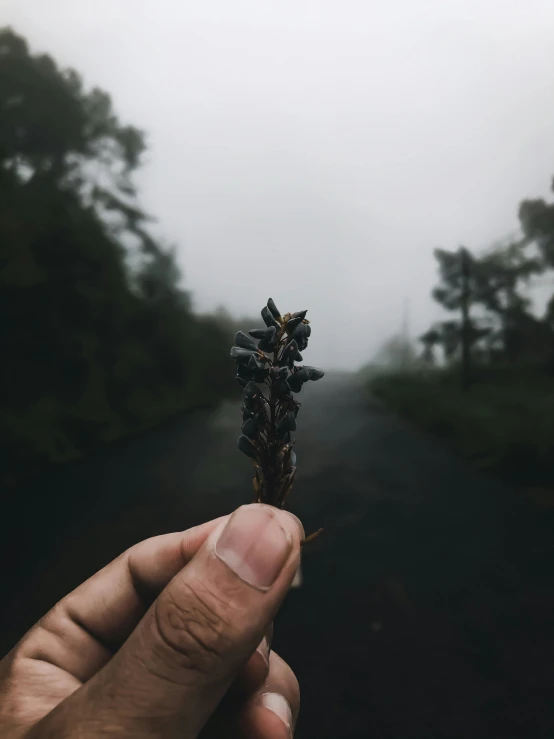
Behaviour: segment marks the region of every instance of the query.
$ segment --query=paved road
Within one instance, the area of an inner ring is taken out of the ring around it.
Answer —
[[[304,738],[467,739],[524,737],[530,739],[554,736],[554,649],[553,518],[529,509],[514,493],[476,475],[435,443],[380,409],[348,375],[331,375],[302,392],[297,447],[299,474],[290,504],[309,531],[324,525],[326,533],[306,550],[303,563],[304,585],[290,594],[276,625],[275,647],[294,665],[303,687],[303,715],[298,734]],[[234,449],[240,414],[235,403],[213,412],[201,411],[60,472],[41,482],[42,505],[37,504],[37,482],[19,494],[30,503],[19,568],[5,586],[7,606],[0,647],[5,648],[19,632],[68,589],[139,538],[169,530],[177,530],[233,509],[251,497],[249,462]]]

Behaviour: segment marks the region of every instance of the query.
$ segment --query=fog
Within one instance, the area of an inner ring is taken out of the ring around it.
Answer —
[[[110,91],[121,119],[147,130],[149,147],[141,177],[141,203],[159,219],[155,229],[176,245],[187,288],[193,292],[195,308],[204,312],[224,303],[233,313],[255,315],[270,294],[283,311],[308,308],[314,327],[308,362],[330,368],[354,368],[367,361],[389,335],[399,331],[408,305],[410,334],[417,337],[440,312],[429,296],[435,277],[432,248],[484,247],[517,229],[517,207],[521,198],[547,196],[554,167],[554,66],[553,62],[554,6],[550,0],[529,0],[524,3],[501,0],[405,0],[370,2],[366,0],[153,0],[98,0],[94,5],[65,0],[0,0],[0,22],[27,36],[34,49],[48,51],[63,65],[75,67],[88,83]]]

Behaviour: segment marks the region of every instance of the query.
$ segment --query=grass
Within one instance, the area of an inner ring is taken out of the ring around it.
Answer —
[[[411,372],[374,375],[366,380],[370,391],[389,408],[416,425],[442,439],[475,466],[518,485],[554,486],[554,377],[533,368],[478,368],[475,373],[473,385],[464,394],[460,387],[459,371],[455,368],[440,369],[424,372]]]

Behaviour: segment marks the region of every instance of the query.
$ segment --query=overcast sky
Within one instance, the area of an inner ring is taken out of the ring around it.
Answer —
[[[436,277],[432,248],[483,247],[517,228],[517,206],[522,197],[547,197],[554,168],[554,0],[227,0],[8,0],[0,0],[0,22],[27,36],[34,49],[50,51],[62,65],[76,67],[88,83],[110,91],[121,119],[146,129],[150,148],[141,177],[143,205],[159,218],[159,230],[176,245],[187,284],[200,311],[223,303],[236,313],[255,314],[271,294],[283,311],[308,308],[314,331],[305,360],[324,367],[355,367],[366,361],[385,339],[400,329],[405,304],[409,307],[411,334],[421,333],[440,313],[428,295]]]

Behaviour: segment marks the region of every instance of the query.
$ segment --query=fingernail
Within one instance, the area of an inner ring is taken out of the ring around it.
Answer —
[[[289,733],[291,732],[292,720],[292,713],[288,702],[283,696],[277,693],[266,693],[261,696],[260,702],[263,706],[271,711],[281,719],[286,726]]]
[[[256,588],[266,590],[274,583],[286,562],[292,547],[292,536],[281,526],[270,506],[242,506],[230,518],[216,543],[214,550],[216,555],[243,581]]]
[[[265,664],[269,666],[269,645],[268,641],[266,637],[264,637],[255,651],[264,659]]]

